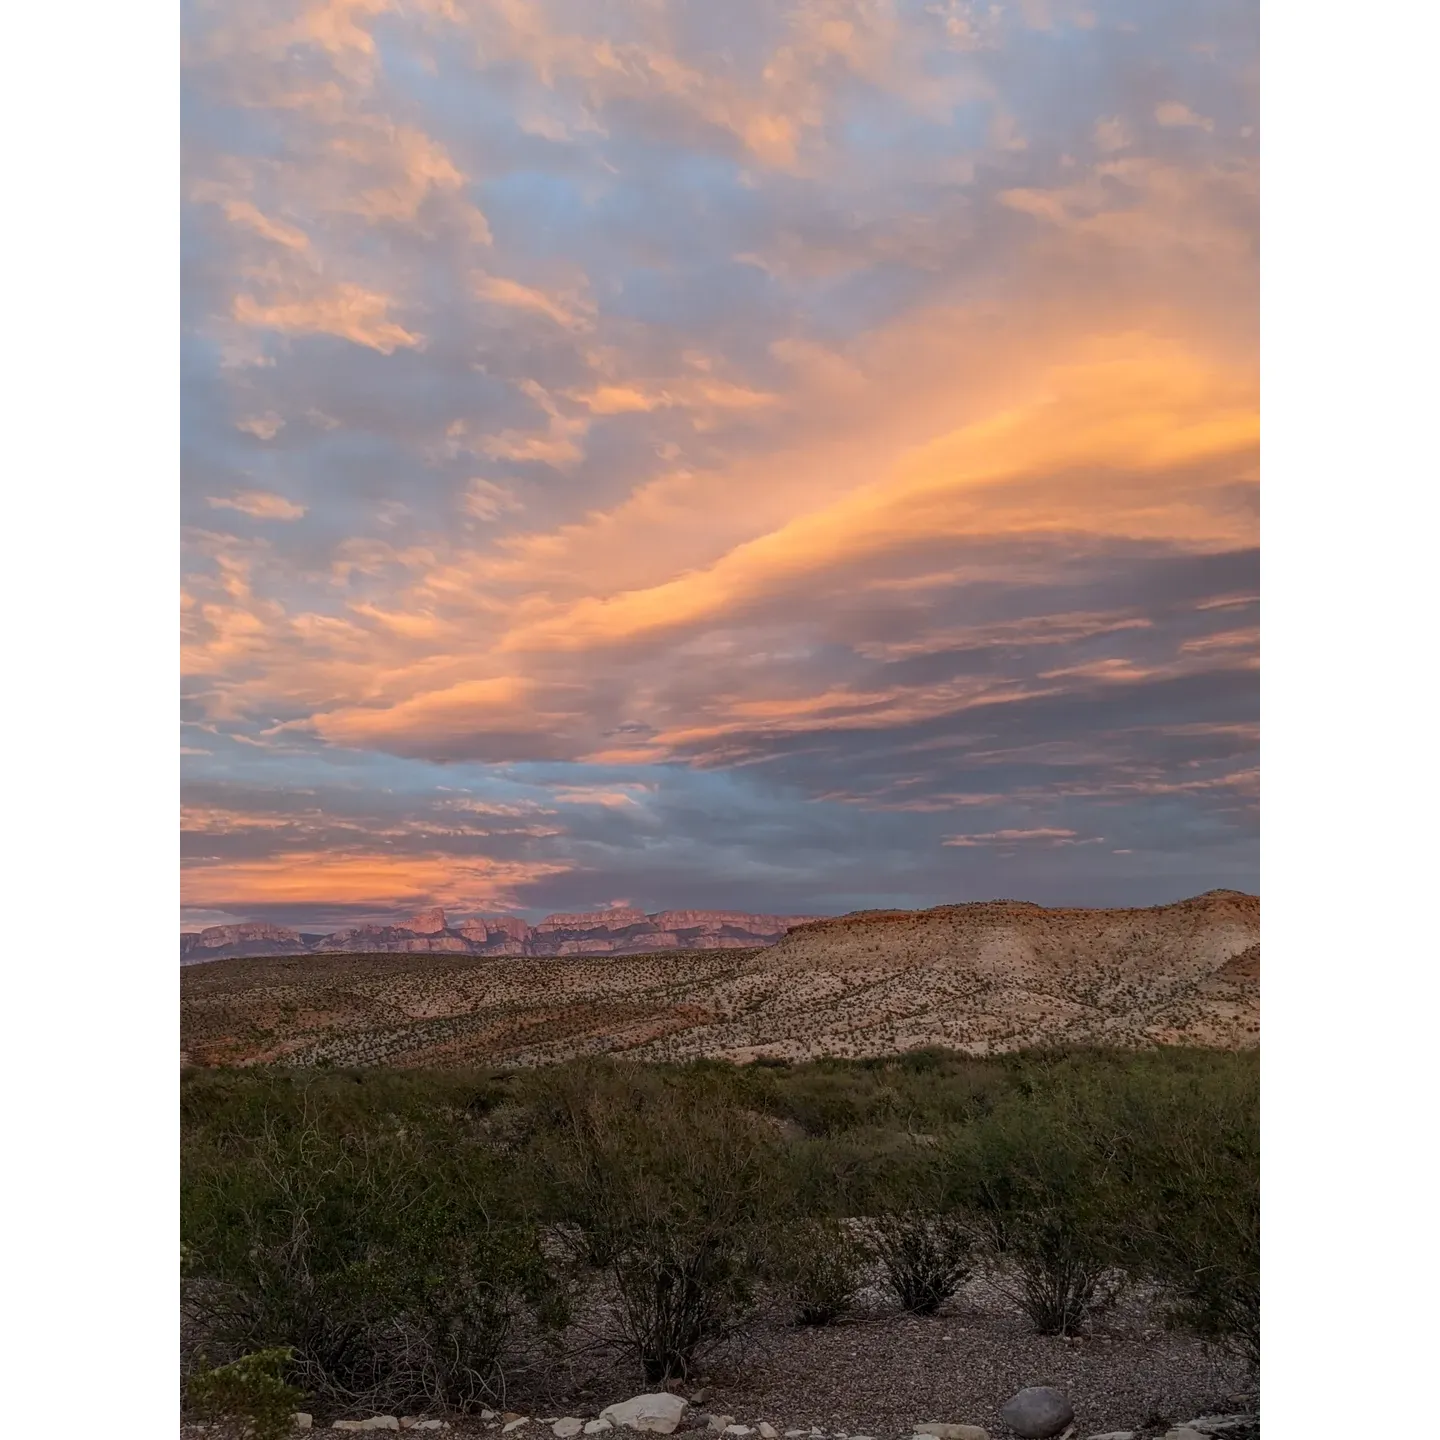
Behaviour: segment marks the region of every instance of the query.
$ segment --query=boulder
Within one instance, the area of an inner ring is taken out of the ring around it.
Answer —
[[[682,1397],[667,1393],[656,1393],[637,1396],[606,1408],[601,1413],[600,1419],[609,1420],[615,1426],[625,1426],[637,1431],[670,1434],[677,1428],[687,1404]]]
[[[605,1432],[614,1428],[612,1422],[606,1419],[596,1419],[586,1423],[583,1428],[583,1434],[592,1435]]]
[[[778,1440],[778,1433],[772,1425],[765,1421],[761,1421],[756,1428],[761,1440]]]
[[[301,1430],[310,1430],[313,1426],[313,1415],[302,1412],[297,1412],[292,1414],[291,1418],[294,1428]]]
[[[569,1440],[569,1438],[580,1434],[584,1426],[584,1421],[579,1417],[568,1416],[557,1419],[552,1426],[552,1433],[561,1440]]]
[[[1058,1390],[1047,1386],[1035,1386],[1022,1389],[1001,1407],[1000,1416],[1003,1422],[1024,1440],[1046,1440],[1061,1433],[1074,1420],[1073,1410],[1066,1396]]]
[[[982,1427],[962,1423],[932,1422],[927,1421],[914,1426],[914,1434],[918,1437],[931,1437],[931,1440],[989,1440],[988,1432]]]

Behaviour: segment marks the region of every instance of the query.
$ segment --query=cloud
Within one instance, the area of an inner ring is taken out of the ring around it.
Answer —
[[[1132,12],[1123,5],[877,7],[841,0],[736,10],[722,45],[708,10],[667,0],[593,13],[557,0],[306,0],[297,7],[186,11],[184,704],[209,753],[187,756],[188,864],[215,904],[248,895],[245,913],[307,917],[484,888],[485,865],[514,866],[509,900],[564,909],[620,893],[649,905],[705,903],[825,910],[1009,892],[1078,899],[1174,896],[1181,887],[1254,882],[1258,587],[1254,17],[1246,4]],[[295,889],[283,869],[325,854],[346,859]],[[309,811],[276,801],[311,790]]]
[[[1210,132],[1214,130],[1214,120],[1198,114],[1179,101],[1167,101],[1155,106],[1154,118],[1161,126],[1169,128],[1185,127],[1201,129]]]
[[[236,422],[236,428],[261,440],[269,440],[274,438],[284,426],[284,420],[273,412],[268,412],[263,415],[247,418]]]
[[[398,348],[419,346],[424,338],[388,319],[391,298],[353,284],[341,284],[326,292],[303,298],[264,303],[244,294],[235,296],[231,313],[240,324],[290,334],[327,334],[389,354]]]
[[[301,518],[308,512],[306,507],[269,492],[257,491],[244,491],[232,497],[210,497],[208,503],[212,508],[232,510],[258,519],[293,520]]]

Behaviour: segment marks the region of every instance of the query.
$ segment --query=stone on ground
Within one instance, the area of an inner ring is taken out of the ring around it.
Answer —
[[[1072,1406],[1063,1393],[1047,1385],[1023,1388],[1000,1408],[1001,1420],[1024,1440],[1047,1440],[1063,1431],[1074,1418]]]
[[[637,1431],[670,1434],[677,1428],[687,1404],[682,1397],[666,1393],[658,1393],[638,1396],[603,1409],[600,1418],[610,1420],[615,1426],[626,1426]]]
[[[736,1423],[736,1417],[731,1415],[710,1414],[707,1419],[707,1429],[717,1433],[723,1433],[729,1425]]]
[[[778,1433],[772,1425],[765,1421],[761,1421],[756,1428],[761,1440],[778,1440]]]
[[[931,1440],[989,1440],[988,1432],[982,1427],[961,1423],[933,1422],[927,1421],[914,1426],[914,1435],[922,1437],[931,1437]]]
[[[583,1428],[583,1434],[592,1435],[604,1432],[614,1428],[612,1422],[607,1419],[596,1419],[586,1423]]]
[[[551,1428],[554,1435],[562,1440],[569,1440],[569,1438],[580,1434],[584,1426],[584,1420],[579,1417],[567,1416],[555,1420]]]
[[[297,1412],[292,1414],[291,1418],[294,1428],[301,1430],[307,1430],[312,1428],[313,1424],[313,1415],[302,1412]]]

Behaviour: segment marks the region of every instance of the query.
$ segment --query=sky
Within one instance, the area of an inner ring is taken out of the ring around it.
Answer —
[[[1220,886],[1258,891],[1258,620],[1257,15],[1251,0],[929,0],[247,0],[188,4],[183,11],[182,402],[182,926],[258,919],[322,930],[440,904],[456,915],[636,907],[816,914],[1006,897],[1056,904],[1156,904]]]

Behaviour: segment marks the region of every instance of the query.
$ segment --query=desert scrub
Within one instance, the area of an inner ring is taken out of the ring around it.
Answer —
[[[808,1218],[777,1227],[772,1234],[766,1269],[768,1279],[799,1325],[832,1325],[852,1311],[864,1281],[866,1269],[874,1260],[874,1250],[850,1223],[834,1218]]]
[[[1201,1077],[1153,1076],[1151,1084],[1118,1086],[1102,1141],[1110,1147],[1112,1184],[1104,1194],[1109,1206],[1109,1239],[1116,1262],[1162,1286],[1169,1299],[1169,1321],[1241,1354],[1254,1369],[1259,1366],[1259,1084],[1257,1067],[1239,1063]]]
[[[293,1352],[287,1347],[276,1347],[243,1356],[227,1364],[211,1367],[203,1357],[186,1386],[187,1407],[192,1415],[224,1440],[247,1438],[251,1440],[280,1440],[292,1431],[291,1417],[306,1397],[303,1391],[287,1383],[286,1376],[293,1362]]]
[[[502,1361],[521,1319],[553,1320],[554,1291],[533,1224],[506,1210],[501,1198],[503,1167],[478,1145],[441,1145],[437,1136],[392,1122],[337,1134],[309,1114],[271,1117],[250,1137],[221,1133],[188,1147],[182,1174],[182,1232],[192,1260],[185,1294],[189,1316],[211,1346],[232,1354],[284,1344],[294,1349],[292,1373],[311,1393],[337,1408],[475,1407],[498,1393]]]
[[[1001,1285],[1041,1335],[1071,1335],[1114,1299],[1124,1281],[1107,1239],[1112,1213],[1107,1207],[1106,1144],[1072,1124],[1047,1096],[1037,1095],[1020,1104],[1011,1099],[962,1138],[960,1164],[971,1177],[970,1205],[980,1242]]]
[[[771,1127],[748,1112],[704,1098],[691,1087],[668,1085],[664,1078],[599,1062],[545,1079],[546,1131],[540,1150],[540,1167],[551,1196],[561,1199],[570,1216],[576,1256],[603,1277],[609,1296],[607,1336],[631,1351],[645,1384],[661,1384],[691,1375],[703,1355],[744,1328],[754,1313],[767,1233],[774,1216],[773,1183],[780,1170],[779,1144]]]
[[[975,1233],[960,1213],[916,1210],[891,1210],[876,1217],[871,1226],[873,1242],[890,1285],[903,1309],[917,1315],[933,1315],[951,1298],[974,1269]]]

